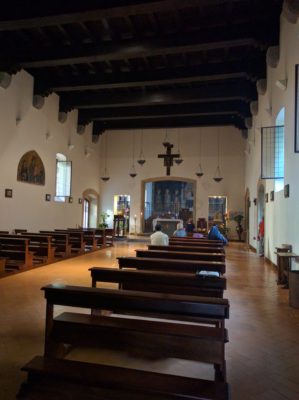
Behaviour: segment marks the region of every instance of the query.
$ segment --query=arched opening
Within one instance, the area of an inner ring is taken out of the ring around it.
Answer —
[[[83,199],[82,220],[82,224],[83,228],[93,228],[97,227],[98,217],[99,194],[92,189],[88,189],[84,191],[82,195]]]
[[[257,219],[258,235],[257,248],[257,252],[262,256],[264,256],[264,248],[265,226],[264,222],[265,210],[265,189],[264,185],[260,183],[258,189],[257,211]],[[263,226],[263,232],[260,231],[262,226]]]
[[[245,194],[245,205],[244,209],[245,209],[244,228],[244,234],[245,242],[248,248],[249,248],[249,239],[250,235],[249,224],[249,220],[250,202],[250,195],[249,190],[247,187]]]
[[[141,224],[142,232],[149,233],[153,231],[153,223],[158,222],[165,225],[164,232],[172,234],[176,227],[177,223],[182,221],[185,225],[188,219],[195,219],[195,211],[194,207],[196,203],[195,199],[196,187],[196,181],[190,179],[170,177],[165,178],[155,178],[142,181],[142,195]]]

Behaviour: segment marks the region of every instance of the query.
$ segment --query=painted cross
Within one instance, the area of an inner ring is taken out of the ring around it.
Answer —
[[[166,154],[158,154],[158,158],[164,158],[164,165],[166,168],[166,175],[169,176],[170,174],[170,169],[173,165],[173,159],[175,158],[179,158],[180,156],[180,154],[172,154],[171,151],[172,147],[173,149],[173,145],[172,144],[168,142],[164,142],[163,144],[166,149]]]

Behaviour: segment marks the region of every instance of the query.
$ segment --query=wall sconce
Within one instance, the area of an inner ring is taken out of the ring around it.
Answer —
[[[287,81],[287,79],[284,79],[280,80],[276,80],[275,85],[280,89],[284,91],[286,90],[287,86],[288,79]]]

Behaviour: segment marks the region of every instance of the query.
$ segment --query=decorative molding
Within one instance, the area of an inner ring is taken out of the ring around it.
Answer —
[[[11,75],[5,72],[0,72],[0,87],[5,88],[3,89],[7,89],[10,85],[12,79]]]
[[[252,115],[255,116],[258,114],[258,101],[253,101],[251,102],[250,103],[250,110]]]
[[[81,135],[84,134],[85,130],[85,125],[79,125],[78,123],[77,128],[77,134]]]
[[[249,118],[245,118],[245,125],[247,129],[251,129],[252,127],[252,118],[248,117]]]
[[[299,1],[297,0],[285,0],[283,4],[282,13],[289,23],[296,24],[299,14]]]
[[[276,68],[278,65],[280,57],[280,47],[278,46],[272,46],[268,48],[266,55],[266,61],[268,66],[272,68]]]
[[[58,117],[58,121],[61,123],[65,123],[67,119],[67,113],[65,112],[59,112]]]
[[[39,110],[43,108],[45,102],[45,98],[42,96],[38,95],[34,95],[33,98],[33,107],[34,107]]]
[[[267,79],[258,79],[256,83],[257,91],[259,95],[264,95],[266,93],[267,87]]]

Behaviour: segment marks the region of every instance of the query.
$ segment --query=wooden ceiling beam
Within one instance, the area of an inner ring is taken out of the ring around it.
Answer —
[[[180,89],[150,92],[117,93],[112,94],[108,93],[69,93],[61,94],[60,99],[60,103],[62,111],[78,108],[78,109],[99,108],[120,107],[150,105],[173,104],[222,101],[235,100],[242,100],[248,102],[257,99],[256,86],[247,81],[246,82],[231,84],[203,85],[205,86],[189,89]]]
[[[155,38],[144,40],[130,40],[115,42],[103,43],[99,46],[91,46],[81,48],[75,46],[71,48],[59,47],[51,49],[53,50],[39,48],[38,51],[34,51],[34,46],[29,53],[26,48],[20,50],[15,56],[19,64],[24,68],[38,68],[60,66],[75,64],[90,63],[134,58],[138,58],[199,52],[229,48],[252,47],[258,52],[259,49],[266,51],[266,42],[261,42],[254,37],[258,36],[259,28],[250,26],[247,31],[244,27],[238,29],[228,30],[224,33],[222,29],[216,29],[211,32],[207,32],[204,34],[195,34],[185,33],[178,38],[176,35],[160,38]]]
[[[159,119],[121,120],[108,121],[104,122],[100,121],[95,121],[94,124],[99,130],[126,130],[154,128],[188,127],[211,126],[226,126],[228,125],[237,127],[239,129],[246,129],[244,120],[236,115],[214,115],[212,116],[188,117],[172,117],[174,116]]]
[[[86,4],[82,1],[82,11],[73,12],[69,11],[69,7],[60,1],[60,7],[63,11],[59,14],[51,15],[52,11],[47,9],[47,4],[43,5],[43,16],[30,17],[35,11],[33,6],[26,10],[27,18],[20,19],[4,18],[5,14],[5,10],[10,8],[8,3],[2,11],[1,16],[3,19],[0,23],[0,31],[12,31],[22,29],[32,29],[59,25],[97,21],[103,18],[119,18],[132,16],[141,14],[145,14],[161,12],[168,12],[173,9],[182,9],[196,7],[206,4],[209,5],[216,5],[221,4],[224,0],[170,0],[145,2],[141,3],[137,1],[131,1],[122,6],[117,6],[120,2],[111,0],[108,3],[111,8],[98,8],[90,6],[88,11],[86,11]],[[235,3],[239,3],[247,0],[231,0]],[[53,7],[53,0],[49,4]],[[13,9],[10,13],[13,14]]]
[[[131,107],[102,109],[80,109],[78,115],[78,124],[86,124],[87,122],[96,121],[123,120],[130,119],[159,118],[185,116],[221,115],[237,114],[245,118],[251,116],[249,104],[241,101],[229,101],[225,102],[205,103],[180,104],[142,107]]]

